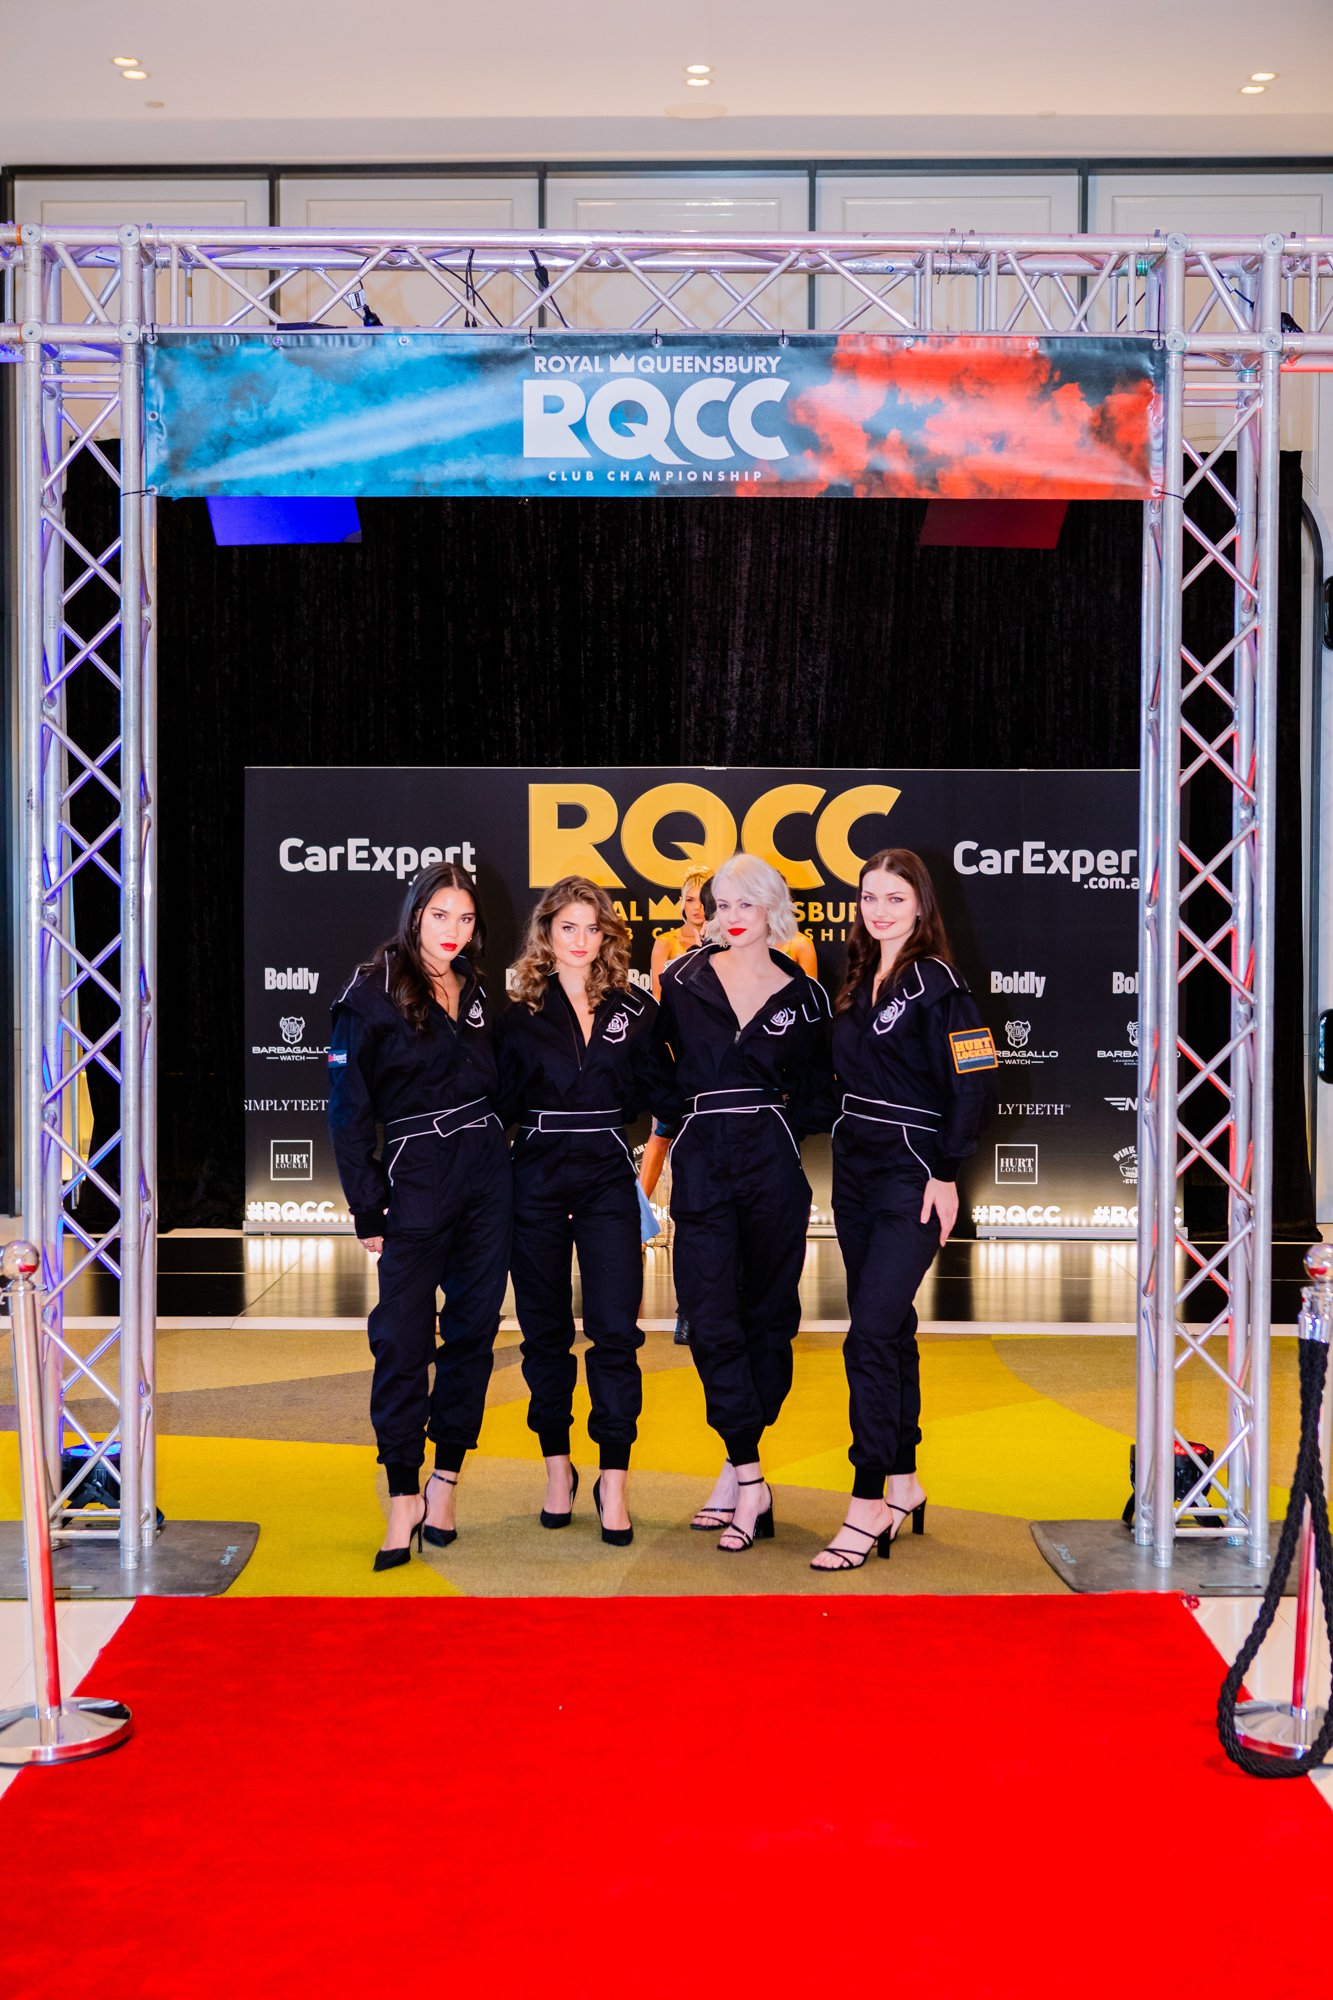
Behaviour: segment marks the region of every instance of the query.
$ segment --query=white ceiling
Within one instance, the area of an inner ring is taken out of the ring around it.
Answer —
[[[1333,0],[1011,0],[670,0],[649,7],[610,0],[186,0],[0,0],[0,160],[11,165],[715,157],[1333,155]],[[127,84],[111,65],[112,55],[139,56],[150,80]],[[683,65],[710,62],[716,79],[706,90],[684,88]],[[1280,72],[1263,96],[1241,97],[1238,89],[1255,69]]]

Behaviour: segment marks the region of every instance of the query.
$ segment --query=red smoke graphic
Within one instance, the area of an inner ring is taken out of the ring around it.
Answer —
[[[818,440],[806,456],[807,474],[780,481],[784,494],[818,495],[835,485],[858,497],[1144,499],[1154,488],[1151,442],[1153,382],[1118,367],[1109,371],[1116,384],[1104,393],[1077,381],[1059,381],[1055,357],[1027,339],[928,337],[906,341],[865,336],[841,336],[836,346],[829,382],[801,392],[789,407],[791,416]]]

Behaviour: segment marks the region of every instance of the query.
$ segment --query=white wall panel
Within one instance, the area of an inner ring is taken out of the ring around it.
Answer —
[[[661,234],[755,234],[782,237],[808,232],[808,183],[805,175],[691,174],[687,172],[637,176],[552,176],[547,185],[547,226],[554,231]],[[610,272],[572,281],[575,311],[566,315],[582,327],[621,328],[639,322],[667,333],[682,325],[669,308],[656,303],[635,279]],[[731,320],[730,331],[755,331],[767,325],[792,330],[808,326],[807,282],[792,278],[768,287],[755,302],[755,309]],[[677,294],[682,309],[697,325],[712,325],[734,309],[735,301],[720,282],[695,276]],[[749,285],[734,277],[728,281],[743,293]]]
[[[282,226],[392,231],[533,229],[538,217],[538,185],[535,177],[312,178],[284,177],[280,185],[279,214]],[[367,286],[369,302],[386,325],[436,322],[453,311],[454,298],[425,273],[401,271],[375,271]],[[299,281],[284,288],[284,312],[291,318],[309,318],[330,290],[318,281]],[[509,319],[523,294],[510,277],[478,278],[482,297],[500,319]],[[461,313],[448,319],[449,328],[463,329]],[[340,306],[335,317],[344,324],[350,315]],[[463,260],[456,267],[461,289]],[[476,315],[484,325],[488,314],[483,310]]]
[[[268,220],[268,189],[266,181],[251,179],[150,180],[32,179],[16,182],[16,220],[52,226],[140,224],[189,227],[196,225],[265,227]],[[189,291],[191,317],[205,325],[233,316],[238,302],[235,293],[205,272],[181,279]],[[90,309],[73,280],[64,279],[60,310],[68,321],[84,321]],[[67,404],[68,417],[82,427],[91,421],[110,390],[101,390],[97,401]],[[168,315],[170,275],[161,272],[156,283],[157,312]],[[98,425],[98,436],[119,435],[119,410],[112,410]],[[85,364],[72,364],[75,372],[92,373]],[[240,274],[247,283],[260,274]]]
[[[1095,232],[1148,236],[1178,232],[1195,235],[1261,234],[1271,231],[1301,235],[1333,234],[1333,176],[1234,174],[1095,176],[1091,188],[1090,227]],[[1286,377],[1283,385],[1282,448],[1302,451],[1309,492],[1327,527],[1333,523],[1333,396],[1320,389],[1321,377]],[[1188,433],[1195,442],[1213,442],[1220,436],[1219,419],[1197,410],[1189,413]],[[1186,309],[1196,313],[1207,299],[1206,281],[1190,281]]]
[[[263,227],[268,223],[268,187],[263,179],[175,181],[164,178],[144,181],[99,179],[21,180],[16,185],[16,220],[52,226],[90,224],[112,226],[128,222],[185,227],[196,225]],[[205,273],[192,279],[192,318],[202,325],[233,315],[237,296]],[[89,311],[75,284],[65,280],[62,310],[70,320],[82,320]],[[167,313],[169,276],[161,273],[157,283],[158,311]]]
[[[1078,230],[1078,182],[1074,175],[922,175],[849,174],[821,176],[818,186],[818,228],[827,234],[904,235],[998,235],[1071,234]],[[893,322],[851,286],[835,280],[822,280],[818,300],[822,325],[835,323],[851,312],[859,312],[850,330],[869,333],[891,331]],[[942,280],[936,292],[936,316],[941,326],[976,310],[962,291],[975,280]],[[1014,280],[1001,280],[999,302],[1003,321],[1020,303],[1021,289]],[[1017,330],[1035,329],[1040,324],[1029,308],[1014,322]],[[902,297],[889,301],[910,315],[910,287],[904,284]]]

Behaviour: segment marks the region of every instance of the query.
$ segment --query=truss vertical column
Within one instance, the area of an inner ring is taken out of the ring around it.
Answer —
[[[152,1497],[144,1491],[144,1444],[152,1409],[151,1388],[145,1377],[145,1322],[155,1310],[150,1272],[145,1269],[150,1186],[144,1173],[145,1091],[149,1080],[145,1056],[146,997],[144,973],[146,792],[144,766],[144,665],[146,624],[144,598],[143,279],[139,227],[129,224],[120,228],[120,364],[121,438],[120,496],[121,668],[120,830],[121,894],[120,1004],[121,1026],[121,1143],[120,1150],[121,1278],[120,1405],[121,1410],[120,1555],[122,1568],[139,1567],[145,1539],[151,1536]]]
[[[1272,1168],[1277,716],[1277,630],[1279,537],[1282,262],[1284,239],[1275,231],[1264,238],[1258,310],[1262,396],[1258,471],[1256,576],[1259,624],[1256,668],[1254,793],[1257,826],[1253,849],[1255,877],[1253,1150],[1251,1169],[1254,1232],[1252,1349],[1250,1367],[1251,1406],[1249,1558],[1256,1568],[1268,1562],[1269,1379],[1272,1216]]]
[[[1140,1104],[1140,1126],[1155,1170],[1152,1177],[1152,1256],[1139,1278],[1155,1364],[1152,1468],[1144,1493],[1150,1494],[1154,1562],[1170,1565],[1175,1535],[1174,1480],[1176,1301],[1175,1255],[1176,1219],[1180,785],[1180,670],[1182,621],[1184,500],[1182,490],[1185,335],[1184,302],[1186,238],[1168,237],[1164,289],[1165,344],[1167,349],[1164,454],[1166,485],[1162,504],[1160,654],[1155,823],[1156,849],[1149,860],[1153,919],[1145,935],[1145,955],[1151,962],[1152,1019],[1145,1019],[1140,995],[1140,1041],[1148,1039],[1151,1088]]]
[[[39,226],[24,228],[21,291],[22,370],[19,400],[19,658],[23,849],[21,935],[22,979],[21,1020],[21,1168],[24,1232],[42,1251],[41,1287],[49,1298],[57,1276],[52,1260],[61,1250],[47,1226],[44,1177],[43,1113],[44,1109],[43,1015],[46,885],[44,876],[46,757],[49,746],[43,728],[44,656],[49,606],[60,603],[59,572],[52,576],[44,519],[46,458],[43,412],[43,365],[44,267]],[[47,1472],[50,1479],[50,1437],[47,1433]]]
[[[64,522],[65,480],[62,471],[62,357],[59,350],[43,346],[41,417],[42,434],[44,567],[42,716],[43,756],[41,819],[44,862],[43,899],[55,930],[44,922],[42,936],[43,1155],[40,1169],[42,1209],[47,1234],[35,1240],[47,1246],[54,1271],[65,1271],[64,1208],[65,1157],[60,1146],[51,1142],[50,1129],[53,1121],[63,1136],[68,1126],[77,1151],[77,1090],[67,1094],[64,1088],[66,1049],[61,1026],[63,1011],[60,954],[53,937],[74,936],[74,897],[72,877],[53,890],[51,884],[61,872],[63,802],[69,778],[66,739],[64,547],[56,527]],[[60,1489],[62,1425],[62,1346],[64,1335],[64,1293],[48,1289],[43,1317],[42,1365],[45,1448],[52,1493]],[[49,323],[61,319],[60,267],[43,252],[42,318]]]
[[[1139,820],[1139,963],[1137,1268],[1139,1275],[1138,1311],[1134,1537],[1139,1546],[1152,1543],[1156,1418],[1156,1362],[1158,1334],[1153,1305],[1164,1282],[1170,1288],[1172,1248],[1163,1259],[1158,1256],[1156,1198],[1159,1170],[1156,1124],[1148,1109],[1155,1102],[1158,1056],[1155,1038],[1161,961],[1159,931],[1161,794],[1158,773],[1161,754],[1162,648],[1162,502],[1159,497],[1144,508],[1143,540]]]
[[[1244,1543],[1252,1567],[1268,1563],[1268,1371],[1271,1256],[1274,814],[1282,239],[1271,235],[1238,281],[1204,254],[1194,260],[1210,291],[1191,325],[1184,316],[1188,240],[1170,237],[1165,260],[1168,492],[1162,508],[1160,645],[1160,703],[1145,695],[1144,783],[1158,801],[1146,865],[1141,1022],[1141,1198],[1152,1214],[1140,1220],[1140,1453],[1153,1436],[1151,1477],[1141,1481],[1136,1537],[1152,1543],[1155,1563],[1168,1567],[1181,1534]],[[1208,1465],[1175,1422],[1176,1383],[1186,1368],[1209,1373],[1226,1394],[1227,1432]],[[1214,384],[1220,347],[1234,384],[1225,436],[1207,451],[1184,436],[1183,411],[1191,353]],[[1188,1176],[1225,1222],[1219,1245],[1196,1243],[1176,1221],[1177,1190]],[[1219,585],[1231,594],[1230,636],[1200,646],[1185,630],[1185,606],[1201,599],[1200,630],[1209,631]],[[1220,304],[1235,329],[1224,345],[1200,330]],[[1235,479],[1229,483],[1218,463],[1234,446]],[[1177,1496],[1176,1471],[1184,1463],[1190,1475]]]
[[[158,1055],[157,1032],[157,633],[156,629],[157,501],[144,490],[138,496],[141,519],[140,585],[142,594],[140,767],[142,861],[140,946],[143,1019],[143,1118],[141,1142],[143,1205],[141,1237],[142,1303],[140,1374],[143,1395],[141,1464],[142,1544],[149,1547],[156,1531],[156,1432],[155,1409],[156,1360]],[[155,313],[156,269],[152,258],[141,256],[142,318],[147,329]]]

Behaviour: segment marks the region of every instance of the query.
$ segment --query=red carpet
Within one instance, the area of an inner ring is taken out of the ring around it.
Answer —
[[[24,1773],[0,1806],[0,1989],[6,2000],[94,1991],[128,2000],[268,2000],[268,1996],[597,1996],[597,2000],[793,2000],[838,1991],[894,1996],[1142,1996],[1262,1991],[1269,2000],[1329,1990],[1333,1816],[1304,1783],[1261,1784],[1225,1764],[1210,1721],[1223,1667],[1178,1601],[1145,1597],[861,1599],[444,1601],[142,1601],[98,1664],[88,1691],[130,1701],[139,1731],[130,1747],[85,1766]]]

